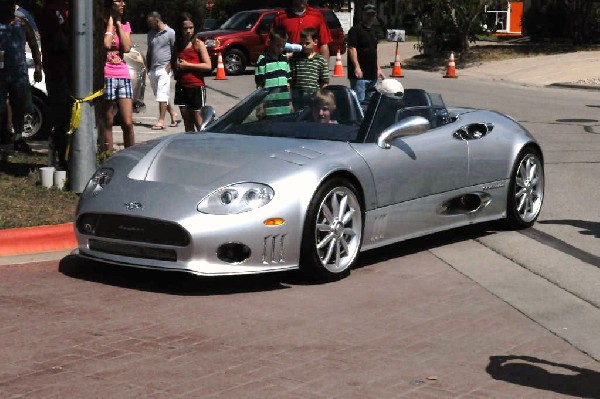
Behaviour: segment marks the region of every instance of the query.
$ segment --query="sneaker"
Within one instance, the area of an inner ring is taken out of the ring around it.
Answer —
[[[27,153],[31,153],[32,151],[31,147],[25,142],[26,141],[22,139],[14,142],[14,151],[19,152]]]

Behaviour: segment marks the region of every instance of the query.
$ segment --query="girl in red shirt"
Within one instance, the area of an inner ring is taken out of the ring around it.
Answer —
[[[206,99],[206,91],[204,79],[204,74],[212,72],[212,67],[210,57],[203,41],[196,37],[192,18],[189,13],[183,12],[179,26],[180,30],[177,35],[176,46],[176,51],[173,53],[176,58],[172,61],[176,81],[174,103],[179,106],[184,123],[186,131],[198,131],[202,121],[200,114],[200,109],[205,105]]]

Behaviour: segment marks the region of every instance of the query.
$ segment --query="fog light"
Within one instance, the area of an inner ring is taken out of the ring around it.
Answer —
[[[276,226],[283,225],[285,222],[283,218],[270,218],[263,221],[264,225],[271,226]]]
[[[217,251],[217,257],[222,261],[228,263],[240,263],[244,261],[249,258],[251,254],[251,250],[247,245],[239,243],[228,243],[220,246]]]

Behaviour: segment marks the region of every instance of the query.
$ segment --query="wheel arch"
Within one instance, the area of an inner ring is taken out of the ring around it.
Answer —
[[[34,96],[39,98],[43,100],[43,102],[47,104],[48,100],[47,95],[45,92],[40,89],[34,86],[31,86],[32,92],[32,97]]]
[[[302,226],[306,224],[307,220],[306,218],[311,201],[319,190],[319,188],[331,180],[338,178],[348,180],[354,187],[357,191],[358,198],[362,209],[363,217],[366,213],[365,206],[365,202],[366,202],[364,189],[358,178],[349,170],[340,169],[332,171],[315,184],[312,192],[306,198],[305,207],[303,211],[304,215]]]
[[[232,50],[238,50],[242,52],[245,56],[248,61],[248,64],[251,65],[250,57],[248,49],[243,44],[238,42],[234,42],[229,45],[225,51],[223,55],[224,55],[231,51]]]
[[[326,182],[333,179],[338,178],[344,179],[349,181],[354,187],[357,191],[359,201],[360,201],[363,214],[365,213],[365,194],[362,185],[359,180],[354,174],[347,170],[337,170],[328,175],[320,182],[319,187]]]

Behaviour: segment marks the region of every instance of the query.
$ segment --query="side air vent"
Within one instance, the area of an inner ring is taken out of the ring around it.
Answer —
[[[282,235],[277,235],[267,236],[264,238],[264,242],[262,260],[263,264],[281,263],[285,262],[285,240],[286,234]]]
[[[491,203],[491,196],[484,192],[476,192],[462,195],[449,200],[444,203],[437,209],[437,213],[445,215],[457,215],[477,212],[487,206]]]

